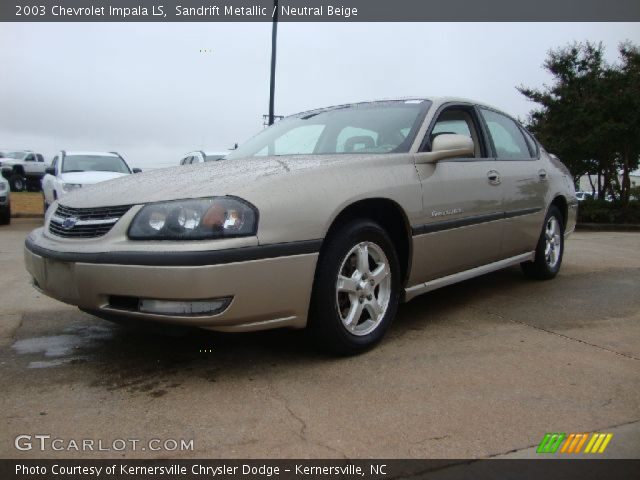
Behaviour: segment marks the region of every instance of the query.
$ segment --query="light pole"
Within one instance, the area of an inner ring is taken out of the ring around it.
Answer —
[[[274,122],[274,104],[275,82],[276,54],[277,35],[278,15],[278,0],[274,0],[274,12],[272,26],[272,37],[271,60],[270,88],[269,111],[268,125],[272,125]]]

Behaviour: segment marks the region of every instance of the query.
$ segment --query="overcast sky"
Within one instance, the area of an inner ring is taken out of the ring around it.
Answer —
[[[0,148],[27,148],[43,152],[48,161],[58,149],[117,150],[134,166],[149,167],[176,164],[184,153],[193,149],[224,150],[247,139],[262,128],[262,117],[268,110],[271,23],[148,23],[83,23],[4,24],[0,25]],[[575,40],[603,41],[609,61],[615,61],[617,43],[626,39],[640,45],[640,23],[530,23],[398,24],[280,23],[278,34],[278,58],[276,92],[276,113],[286,115],[311,108],[355,101],[404,96],[462,96],[485,101],[523,119],[532,107],[515,89],[516,85],[539,86],[551,79],[541,68],[548,50]]]

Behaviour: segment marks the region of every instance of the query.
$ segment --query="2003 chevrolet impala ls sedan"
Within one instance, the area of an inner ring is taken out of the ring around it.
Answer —
[[[44,225],[26,238],[25,259],[35,287],[50,296],[105,319],[131,322],[138,320],[182,324],[224,331],[248,331],[280,327],[309,328],[313,338],[326,348],[342,353],[360,352],[380,340],[396,315],[398,304],[430,290],[519,263],[530,277],[551,279],[561,266],[565,236],[574,230],[577,204],[572,179],[566,168],[513,119],[491,107],[468,101],[448,98],[383,101],[336,106],[293,115],[260,132],[224,160],[133,175],[77,190],[50,206]]]

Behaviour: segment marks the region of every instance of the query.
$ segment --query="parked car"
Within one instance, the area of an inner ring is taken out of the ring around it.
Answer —
[[[9,224],[11,219],[10,194],[10,189],[9,182],[4,178],[0,176],[0,224],[5,225]]]
[[[21,150],[19,151],[4,151],[0,160],[0,167],[2,171],[2,176],[8,180],[12,191],[22,191],[26,189],[33,191],[39,191],[41,179],[45,174],[46,164],[42,154],[27,150]]]
[[[54,158],[50,167],[46,168],[46,174],[42,181],[43,200],[45,212],[54,201],[72,191],[86,186],[127,175],[140,172],[139,168],[131,170],[124,159],[116,152],[61,151]]]
[[[180,165],[187,165],[221,160],[224,159],[229,152],[227,151],[216,151],[212,152],[210,151],[206,152],[202,151],[194,151],[186,154],[180,161]]]
[[[581,202],[588,199],[593,199],[594,197],[592,192],[577,191],[576,194],[576,199],[580,202]]]
[[[527,276],[551,280],[561,268],[565,237],[575,229],[577,201],[571,175],[561,162],[553,157],[513,118],[491,107],[463,100],[426,98],[353,104],[310,111],[288,117],[263,131],[227,156],[227,161],[154,171],[76,191],[52,205],[43,227],[35,230],[26,238],[25,263],[36,287],[50,296],[108,320],[136,320],[181,324],[216,330],[240,332],[283,327],[308,328],[320,346],[339,353],[357,353],[379,342],[394,319],[399,303],[435,289],[513,265],[521,265]]]

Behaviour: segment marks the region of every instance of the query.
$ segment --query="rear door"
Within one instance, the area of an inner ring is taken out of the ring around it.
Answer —
[[[459,158],[440,161],[434,164],[416,164],[423,190],[423,214],[418,226],[414,227],[413,247],[414,255],[410,286],[493,262],[499,257],[503,221],[502,198],[502,188],[497,170],[497,161],[492,156],[482,124],[473,105],[456,103],[444,105],[436,115],[422,144],[421,151],[430,151],[432,139],[439,134],[452,133],[467,135],[472,138],[475,148],[474,158]]]
[[[534,250],[538,239],[545,214],[545,200],[548,188],[547,173],[539,156],[539,150],[533,138],[514,120],[500,112],[482,107],[478,109],[485,123],[497,160],[503,186],[503,205],[505,213],[505,225],[500,256],[506,258]]]

